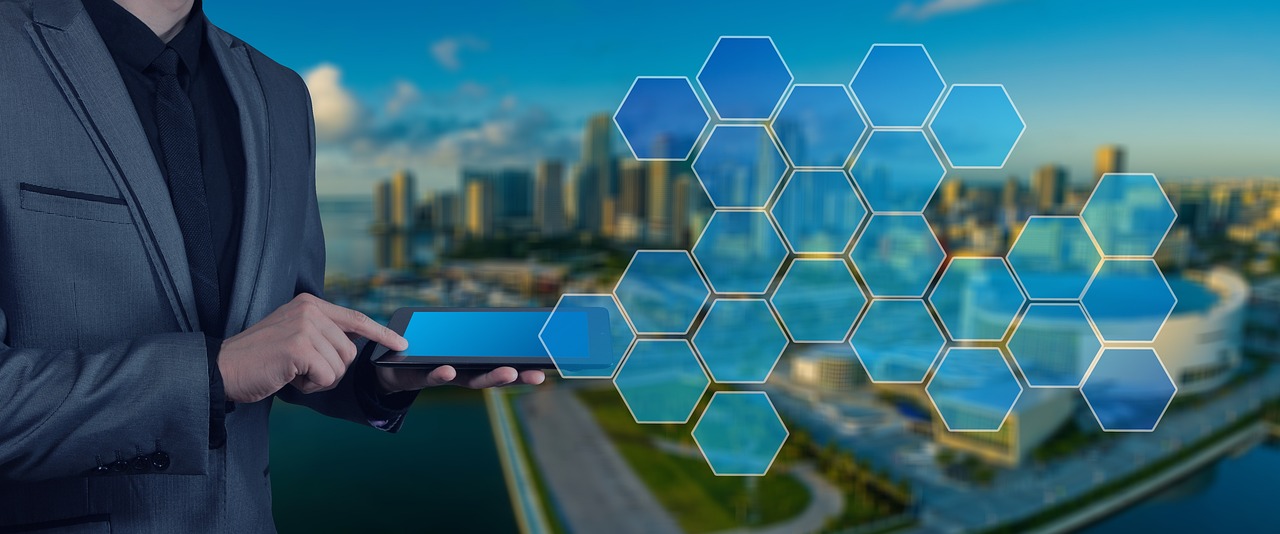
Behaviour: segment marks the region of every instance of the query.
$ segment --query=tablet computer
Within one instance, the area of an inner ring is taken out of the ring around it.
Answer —
[[[385,366],[412,367],[430,367],[450,365],[460,369],[490,369],[506,366],[522,369],[550,369],[556,367],[539,336],[553,308],[468,308],[411,307],[399,309],[392,315],[388,327],[408,340],[408,348],[403,351],[392,351],[381,346],[375,348],[371,356],[375,364]],[[581,365],[590,366],[595,359],[612,351],[608,311],[602,308],[573,308],[557,312],[557,324],[569,326],[556,329],[557,341],[568,341]]]

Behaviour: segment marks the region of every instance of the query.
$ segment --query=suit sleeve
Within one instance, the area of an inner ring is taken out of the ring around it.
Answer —
[[[129,466],[107,473],[160,472],[171,474],[205,474],[208,451],[209,407],[205,337],[199,333],[169,333],[122,341],[93,352],[11,347],[0,341],[0,485],[90,474],[102,465]],[[8,339],[8,318],[0,308],[0,340]],[[155,468],[145,464],[155,458]]]

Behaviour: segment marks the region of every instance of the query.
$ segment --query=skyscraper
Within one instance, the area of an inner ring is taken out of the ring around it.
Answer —
[[[617,185],[613,172],[611,138],[613,125],[611,117],[607,114],[597,114],[589,118],[584,132],[582,158],[576,178],[578,217],[579,228],[590,233],[607,234],[612,230],[613,209],[605,210],[606,203],[617,195]]]
[[[415,190],[415,183],[413,175],[406,170],[401,169],[393,173],[391,180],[390,208],[391,226],[397,230],[408,230],[413,228],[416,201]]]
[[[648,242],[665,245],[671,242],[671,212],[672,208],[671,171],[670,163],[663,161],[653,161],[648,164],[647,189],[648,197],[644,216],[647,223]]]
[[[1055,164],[1046,164],[1034,170],[1031,187],[1037,213],[1041,215],[1047,215],[1055,213],[1062,205],[1065,197],[1066,179],[1066,171],[1062,166]]]
[[[676,247],[685,248],[689,246],[691,241],[690,228],[692,212],[691,203],[692,184],[694,179],[689,173],[682,173],[674,179],[672,186],[670,219],[668,243]]]
[[[535,174],[535,184],[534,223],[540,233],[545,236],[556,236],[564,233],[565,225],[564,197],[562,184],[563,178],[563,164],[556,160],[545,160],[538,163]]]
[[[390,180],[381,180],[374,184],[373,201],[373,230],[380,232],[391,230],[392,222],[391,206],[392,202],[391,185]]]
[[[1110,173],[1121,173],[1125,172],[1125,153],[1123,148],[1118,145],[1103,145],[1096,150],[1095,155],[1094,184],[1096,184],[1103,174]]]
[[[472,238],[484,239],[492,235],[493,229],[492,183],[484,179],[475,178],[475,179],[464,180],[463,202],[464,206],[465,231],[466,235]]]
[[[647,206],[647,188],[649,163],[628,158],[619,163],[618,179],[619,183],[614,221],[615,227],[614,238],[625,241],[641,241],[644,237],[644,218]]]

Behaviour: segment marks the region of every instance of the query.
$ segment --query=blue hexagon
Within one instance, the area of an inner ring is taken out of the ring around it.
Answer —
[[[683,160],[688,158],[703,129],[709,121],[709,117],[688,79],[684,77],[637,77],[614,115],[614,120],[634,157],[643,160]]]
[[[700,363],[688,342],[682,339],[641,339],[634,345],[614,379],[614,384],[637,423],[686,423],[692,414],[698,402],[710,383]]]
[[[771,211],[792,251],[799,253],[843,253],[865,217],[867,212],[848,175],[842,170],[797,170],[792,173]]]
[[[1008,262],[1031,299],[1077,300],[1081,297],[1101,260],[1101,256],[1079,217],[1073,216],[1034,216],[1029,218],[1007,255]]]
[[[720,37],[698,74],[697,78],[719,118],[726,120],[764,120],[770,117],[793,78],[771,38],[767,37]]]
[[[945,337],[934,321],[923,299],[874,299],[851,336],[851,346],[873,382],[892,383],[922,383],[946,343]]]
[[[999,430],[1022,392],[1022,387],[998,348],[980,348],[959,347],[948,349],[926,387],[926,392],[934,404],[948,431],[970,431],[993,432]]]
[[[1104,431],[1113,432],[1145,432],[1154,430],[1175,394],[1177,389],[1155,351],[1150,348],[1109,348],[1102,351],[1081,388],[1085,400]]]
[[[566,294],[561,296],[539,333],[539,338],[563,378],[611,378],[636,336],[614,297],[607,294]],[[608,348],[591,346],[592,337],[581,335],[591,327],[608,327]]]
[[[1082,299],[1082,304],[1104,340],[1110,342],[1152,342],[1177,303],[1177,298],[1155,262],[1150,259],[1108,259],[1103,262]]]
[[[923,212],[945,175],[945,169],[922,131],[874,131],[859,154],[852,168],[852,176],[865,196],[873,212]]]
[[[840,85],[799,84],[794,86],[784,102],[773,122],[773,127],[783,148],[795,167],[842,167],[849,158],[867,127],[845,87]]]
[[[957,168],[999,168],[1003,166],[1026,127],[1003,85],[967,85],[957,84],[951,86],[931,123],[930,127],[951,166]]]
[[[1102,346],[1101,342],[1080,305],[1073,303],[1032,303],[1022,317],[1010,339],[1008,347],[1012,357],[1031,387],[1079,387],[1088,369],[1096,358]]]
[[[869,51],[849,84],[875,127],[923,127],[928,115],[945,88],[945,84],[923,45],[915,44],[875,44]]]
[[[937,285],[930,296],[930,302],[939,315],[944,328],[954,341],[1001,341],[1026,300],[1022,291],[1003,258],[995,257],[962,257],[952,259],[944,271]]]
[[[945,259],[945,253],[923,215],[894,215],[874,214],[851,251],[851,257],[873,297],[899,297],[922,298],[930,282]]]
[[[786,171],[786,162],[764,125],[722,125],[715,126],[692,165],[693,170],[715,208],[764,208]]]
[[[789,434],[767,394],[761,391],[719,391],[714,394],[692,432],[693,438],[716,476],[762,476],[766,473]]]
[[[636,252],[615,288],[614,294],[630,319],[638,334],[685,334],[711,294],[687,252],[642,250]]]
[[[694,248],[693,253],[715,293],[726,293],[760,294],[765,292],[787,255],[786,248],[770,221],[767,213],[762,211],[716,211],[712,216]]]
[[[1082,212],[1082,216],[1105,255],[1140,256],[1153,256],[1173,224],[1177,215],[1156,177],[1151,174],[1105,174],[1101,178]]]
[[[817,259],[797,258],[789,267],[773,296],[772,301],[793,340],[797,342],[844,342],[866,302],[865,295],[843,259]]]
[[[786,336],[774,317],[767,302],[762,299],[716,299],[693,339],[694,345],[715,382],[722,383],[762,383],[767,379],[788,343]]]

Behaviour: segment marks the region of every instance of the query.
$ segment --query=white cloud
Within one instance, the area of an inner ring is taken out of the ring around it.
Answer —
[[[352,133],[361,121],[363,110],[353,96],[341,83],[341,70],[333,64],[324,63],[308,71],[303,77],[310,92],[315,119],[317,139],[323,142],[339,140]]]
[[[423,96],[420,90],[413,83],[402,80],[397,82],[393,93],[387,102],[384,109],[386,114],[390,117],[398,117],[408,109],[421,101]]]
[[[900,3],[894,15],[895,18],[921,21],[939,16],[976,9],[1005,1],[1006,0],[922,0],[918,2],[910,0]]]
[[[440,66],[451,71],[457,71],[463,66],[460,57],[462,51],[482,51],[487,49],[487,42],[476,38],[475,37],[450,37],[439,40],[431,44],[430,51],[432,56]]]

